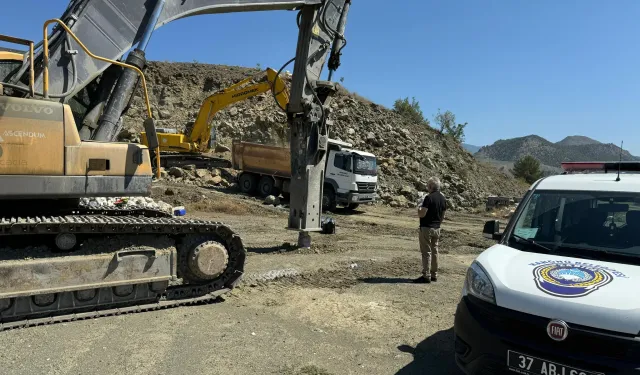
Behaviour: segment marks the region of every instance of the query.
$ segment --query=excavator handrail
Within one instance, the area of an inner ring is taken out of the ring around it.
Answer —
[[[29,62],[30,66],[29,68],[30,72],[29,81],[29,87],[31,96],[34,97],[35,95],[35,75],[33,63],[34,59],[34,42],[30,40],[23,39],[5,35],[0,34],[0,41],[4,41],[10,43],[25,45],[29,47]]]
[[[48,71],[49,59],[48,40],[47,27],[53,23],[58,23],[78,44],[89,56],[95,59],[136,71],[141,78],[148,118],[153,120],[153,116],[150,104],[146,80],[143,72],[138,67],[114,60],[95,55],[89,50],[71,30],[62,20],[53,18],[45,21],[43,28],[43,81],[43,97],[48,100]],[[156,162],[156,177],[160,179],[160,167],[161,163],[160,158],[160,149],[158,145],[155,150]],[[33,48],[33,44],[31,44],[31,48]]]
[[[95,59],[136,71],[141,78],[147,112],[149,118],[153,118],[148,93],[145,76],[143,72],[138,67],[125,63],[95,55],[89,50],[71,30],[62,20],[55,18],[45,21],[43,29],[43,59],[44,65],[43,70],[43,94],[44,98],[48,98],[48,71],[49,59],[48,40],[47,27],[53,23],[58,23],[78,44],[89,56]]]

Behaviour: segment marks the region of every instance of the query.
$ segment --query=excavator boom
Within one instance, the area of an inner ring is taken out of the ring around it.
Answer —
[[[148,43],[151,32],[170,22],[192,16],[210,14],[255,11],[294,10],[305,6],[319,6],[324,0],[137,0],[71,0],[64,14],[60,17],[94,54],[110,59],[118,59],[138,43]],[[66,32],[60,28],[54,28],[51,34],[49,83],[51,92],[56,94],[56,99],[65,102],[84,88],[111,65],[107,63],[96,61],[89,56],[72,40],[67,43]],[[43,76],[40,70],[36,76],[36,92],[42,92]],[[41,65],[43,58],[42,49],[35,55],[36,65]],[[24,83],[24,72],[12,82],[17,84],[19,79]],[[156,15],[153,11],[159,8]]]

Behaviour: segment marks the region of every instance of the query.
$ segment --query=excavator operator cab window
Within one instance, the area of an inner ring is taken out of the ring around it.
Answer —
[[[20,51],[7,48],[3,47],[0,47],[0,82],[7,82],[11,78],[18,72],[21,67],[23,63],[23,56],[26,51]]]
[[[22,65],[22,61],[10,60],[0,60],[0,81],[5,82],[3,81],[8,81],[9,78],[19,70]]]

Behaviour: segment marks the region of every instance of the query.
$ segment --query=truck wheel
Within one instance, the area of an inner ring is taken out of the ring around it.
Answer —
[[[274,195],[274,190],[275,182],[273,178],[269,176],[263,176],[260,180],[258,186],[258,191],[260,195],[265,197],[269,195]]]
[[[256,181],[257,180],[256,176],[248,173],[244,173],[240,175],[239,180],[239,185],[241,192],[248,194],[253,194],[253,193],[256,189],[257,186]]]
[[[359,203],[352,203],[348,205],[348,209],[351,210],[355,210],[359,207]]]
[[[326,186],[323,190],[323,194],[322,207],[324,211],[335,211],[337,205],[334,188],[330,186]]]

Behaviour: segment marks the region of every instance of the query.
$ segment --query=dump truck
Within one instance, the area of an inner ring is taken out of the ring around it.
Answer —
[[[328,211],[334,210],[338,204],[353,210],[363,203],[375,202],[377,196],[377,165],[375,155],[364,151],[353,149],[351,144],[336,140],[328,140],[328,154],[326,158],[326,170],[323,184],[322,205],[323,210]],[[238,187],[245,194],[265,196],[282,194],[285,199],[288,195],[291,176],[291,159],[290,148],[235,140],[232,144],[232,164],[234,169],[240,171],[238,178]]]

